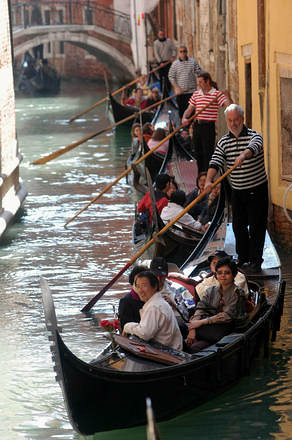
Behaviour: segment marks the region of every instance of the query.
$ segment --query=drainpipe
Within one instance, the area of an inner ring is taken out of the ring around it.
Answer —
[[[134,14],[134,26],[135,36],[136,54],[136,69],[138,69],[140,67],[139,62],[139,57],[138,44],[137,27],[137,13],[136,4],[136,0],[133,0]]]

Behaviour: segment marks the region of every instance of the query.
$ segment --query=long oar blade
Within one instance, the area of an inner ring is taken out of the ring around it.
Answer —
[[[98,294],[90,300],[90,301],[81,311],[85,313],[89,311],[101,297],[120,277],[124,273],[154,242],[154,238],[153,238],[144,245],[144,246],[121,270]],[[205,190],[195,199],[182,211],[159,231],[157,235],[158,236],[162,235],[175,223],[186,213],[202,199],[208,192]],[[234,164],[233,167],[228,170],[221,176],[212,184],[212,189],[218,184],[237,167]]]

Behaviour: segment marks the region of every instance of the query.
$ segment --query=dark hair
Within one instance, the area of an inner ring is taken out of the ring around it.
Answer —
[[[148,279],[151,286],[151,287],[156,287],[158,291],[159,289],[159,281],[157,277],[151,272],[148,270],[145,271],[138,274],[136,279],[144,278],[144,277]]]
[[[139,273],[147,271],[147,267],[142,265],[136,265],[132,270],[129,275],[129,282],[132,286],[135,278]]]
[[[152,135],[153,134],[153,130],[152,125],[150,122],[146,122],[142,127],[143,134],[148,134]]]
[[[168,182],[169,183],[171,181],[171,177],[167,174],[163,173],[161,174],[160,174],[156,177],[155,184],[156,188],[162,191],[163,190],[164,190]]]
[[[175,203],[183,207],[186,201],[186,196],[184,191],[180,190],[176,190],[171,194],[170,201],[171,202]]]
[[[202,176],[207,176],[207,171],[203,171],[199,173],[196,180],[196,185],[198,188],[198,185],[199,181]]]
[[[166,133],[164,129],[162,128],[158,128],[154,130],[152,137],[153,140],[157,140],[159,141],[163,140],[166,136]]]
[[[210,82],[210,86],[211,86],[218,90],[218,88],[217,83],[212,80],[210,73],[206,72],[203,72],[198,75],[198,78],[203,78],[205,82],[209,81]]]
[[[225,258],[220,259],[216,265],[215,268],[216,272],[220,267],[227,266],[229,267],[232,273],[233,277],[235,277],[238,271],[236,263],[228,257],[223,257]]]
[[[134,137],[134,132],[137,127],[139,127],[141,130],[141,125],[139,123],[135,123],[132,125],[131,132],[131,136]]]

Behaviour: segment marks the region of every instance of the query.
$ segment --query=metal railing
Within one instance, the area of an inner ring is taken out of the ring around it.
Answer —
[[[55,1],[38,1],[24,2],[11,5],[12,20],[13,30],[21,28],[25,29],[37,26],[76,25],[94,25],[115,33],[126,38],[131,39],[131,35],[130,16],[122,12],[109,8],[90,0],[73,0]]]

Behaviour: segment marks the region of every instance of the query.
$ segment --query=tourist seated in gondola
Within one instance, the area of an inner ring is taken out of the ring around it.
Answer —
[[[211,344],[215,343],[228,334],[235,330],[237,324],[243,324],[246,320],[248,315],[245,306],[245,292],[239,287],[234,282],[237,271],[236,263],[229,258],[223,258],[217,264],[215,268],[219,286],[212,286],[207,289],[198,304],[195,312],[189,323],[189,333],[186,342],[191,352],[195,352]]]
[[[138,150],[140,142],[141,142],[141,125],[138,123],[134,123],[132,126],[131,131],[132,145],[131,143],[132,149],[130,157],[130,160],[133,160]]]
[[[128,334],[137,336],[146,341],[154,341],[178,350],[182,349],[183,340],[173,310],[163,298],[159,290],[159,282],[156,276],[151,271],[146,271],[137,275],[136,280],[136,286],[139,296],[143,301],[145,303],[140,311],[141,319],[139,323],[131,322],[126,323],[124,327],[123,333],[124,337]]]
[[[141,88],[136,88],[134,92],[134,95],[130,97],[127,99],[126,100],[125,95],[122,94],[122,104],[124,105],[128,105],[136,107],[140,109],[142,109],[146,108],[146,101],[144,97],[143,96],[143,92]]]
[[[140,322],[140,315],[139,310],[143,307],[144,303],[140,299],[135,285],[135,281],[138,274],[147,270],[147,267],[142,265],[137,265],[131,270],[129,277],[129,282],[132,287],[131,291],[124,296],[120,299],[119,304],[118,314],[120,322],[121,330],[123,330],[124,326],[127,322]]]
[[[192,150],[192,141],[191,137],[189,133],[189,129],[186,127],[185,127],[179,132],[177,137],[179,142],[183,147],[186,151],[191,152]]]
[[[163,297],[168,303],[172,308],[176,317],[181,332],[183,337],[186,338],[188,333],[188,329],[186,323],[189,318],[189,313],[187,308],[185,305],[180,291],[172,287],[171,283],[167,280],[168,272],[168,264],[164,257],[156,257],[151,260],[150,266],[150,271],[158,278],[159,284],[159,291]]]
[[[155,129],[151,138],[148,142],[147,144],[150,149],[152,149],[158,145],[167,135],[166,130],[162,128],[158,128],[156,129]],[[167,140],[154,152],[159,153],[160,153],[164,155],[167,153],[168,149],[169,141]]]
[[[198,197],[204,190],[205,183],[207,174],[208,173],[204,171],[199,173],[196,180],[196,188],[191,192],[187,195],[186,201],[186,205],[190,204],[190,203]],[[203,209],[207,204],[208,198],[208,194],[205,195],[197,204],[189,210],[189,214],[196,220],[197,220]]]
[[[143,137],[146,143],[148,144],[148,142],[151,138],[153,134],[154,129],[152,124],[151,122],[147,122],[143,124],[142,129]]]
[[[208,228],[211,223],[216,211],[218,203],[219,196],[221,188],[221,184],[217,184],[212,190],[208,197],[207,202],[197,220],[201,223],[202,227],[202,231],[205,232]]]
[[[210,265],[211,272],[204,278],[196,284],[195,289],[196,293],[198,294],[199,298],[202,298],[207,288],[213,286],[219,286],[218,280],[216,276],[216,271],[215,269],[218,262],[223,258],[230,258],[228,254],[224,251],[218,250],[208,257],[208,261]],[[245,292],[246,298],[248,298],[249,293],[249,289],[246,277],[239,269],[234,279],[234,283],[239,287]]]
[[[170,221],[183,211],[186,201],[186,197],[185,192],[181,190],[177,190],[171,194],[170,200],[168,204],[163,208],[160,215],[162,220],[166,223]],[[179,219],[179,222],[199,232],[202,232],[202,224],[198,221],[194,220],[192,216],[186,213]]]
[[[162,210],[169,202],[168,196],[171,186],[171,177],[167,174],[163,173],[158,175],[155,181],[155,189],[154,191],[156,204],[159,215]],[[152,215],[152,206],[151,202],[150,191],[148,191],[138,204],[137,209],[137,213],[142,213],[146,215],[149,214],[149,223],[151,223]]]
[[[153,87],[151,91],[151,95],[146,99],[146,107],[147,107],[159,102],[161,99],[161,97],[159,93],[159,89],[157,87]],[[157,105],[150,110],[151,111],[156,112],[157,108]]]

